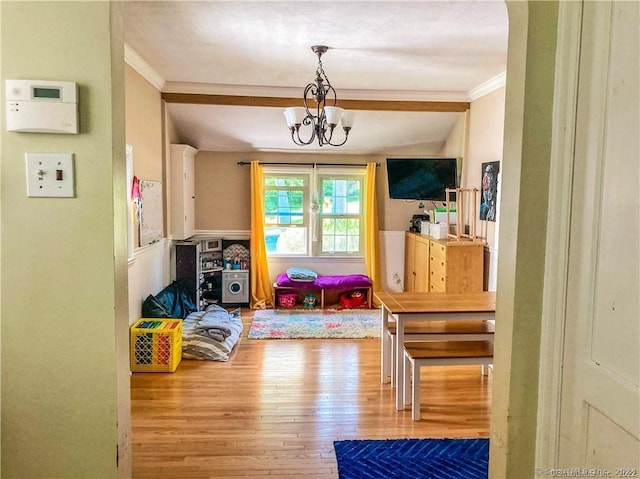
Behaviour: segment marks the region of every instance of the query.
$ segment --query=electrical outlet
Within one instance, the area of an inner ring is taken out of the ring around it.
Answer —
[[[73,153],[25,153],[27,188],[27,197],[75,197],[73,158]]]

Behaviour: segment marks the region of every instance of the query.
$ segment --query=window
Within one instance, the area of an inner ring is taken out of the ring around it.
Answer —
[[[265,237],[267,253],[278,255],[313,255],[322,256],[361,255],[363,250],[363,236],[362,231],[364,224],[362,195],[365,175],[364,171],[319,169],[308,173],[292,173],[272,168],[264,172],[265,216]]]
[[[267,252],[272,253],[292,255],[308,255],[308,232],[309,220],[308,216],[309,192],[309,175],[269,174],[264,174],[265,212],[265,237]]]
[[[319,189],[321,193],[318,223],[320,230],[320,254],[358,254],[362,251],[361,243],[362,207],[361,194],[363,181],[363,177],[319,176]]]

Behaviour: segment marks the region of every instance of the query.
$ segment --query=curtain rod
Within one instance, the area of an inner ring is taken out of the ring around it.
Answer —
[[[361,164],[353,163],[355,164],[343,163],[320,163],[316,162],[312,163],[297,163],[275,162],[259,162],[259,164],[264,165],[296,166],[333,166],[356,167],[366,167],[368,164]],[[246,166],[251,164],[251,162],[246,162],[241,161],[237,162],[237,166]],[[380,165],[380,163],[375,163],[378,168]]]

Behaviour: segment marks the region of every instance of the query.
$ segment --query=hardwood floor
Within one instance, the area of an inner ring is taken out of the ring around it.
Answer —
[[[245,330],[229,362],[183,360],[175,373],[134,373],[132,379],[132,437],[133,475],[134,479],[241,478],[279,478],[332,479],[338,477],[333,445],[333,440],[447,437],[489,437],[491,377],[481,375],[479,366],[424,368],[421,378],[422,417],[420,422],[411,421],[411,410],[395,411],[393,390],[380,383],[379,339],[299,340],[248,340],[247,336],[253,311],[242,309]]]

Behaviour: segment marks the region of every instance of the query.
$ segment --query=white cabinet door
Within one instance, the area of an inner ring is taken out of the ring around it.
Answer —
[[[176,240],[183,240],[193,236],[195,229],[195,156],[198,150],[188,145],[171,145],[171,177],[172,181],[171,185],[172,237]]]

